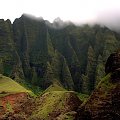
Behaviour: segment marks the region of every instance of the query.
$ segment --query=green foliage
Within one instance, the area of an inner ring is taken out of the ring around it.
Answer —
[[[42,107],[39,106],[39,107],[38,111],[32,113],[34,114],[30,117],[32,119],[30,120],[38,118],[41,119],[48,119],[49,117],[49,113],[51,113],[55,108],[54,109],[55,106],[53,105],[58,104],[58,106],[61,110],[62,104],[60,103],[62,103],[64,95],[64,91],[53,91],[55,92],[50,93],[52,92],[48,92],[43,95],[48,97],[47,98],[47,100],[46,98],[44,102],[43,100]],[[58,102],[61,100],[61,101],[59,104]]]
[[[0,78],[0,93],[4,93],[3,92],[11,94],[12,93],[25,92],[32,94],[32,92],[31,91],[26,89],[19,84],[13,80],[7,77],[3,76]]]
[[[55,83],[51,85],[44,91],[44,93],[54,91],[67,91],[62,87],[60,86]]]
[[[6,105],[6,108],[8,112],[13,112],[12,106],[11,105],[9,101],[8,101]]]
[[[43,91],[43,89],[37,85],[34,85],[29,82],[28,82],[24,80],[20,80],[23,81],[18,83],[26,89],[27,90],[32,92],[28,94],[34,97],[35,95],[35,97],[41,95]]]
[[[3,62],[1,58],[0,61],[0,74],[3,74],[4,69],[3,64]]]
[[[15,20],[12,25],[8,19],[7,21],[1,20],[0,23],[0,64],[0,72],[4,75],[9,76],[12,78],[16,79],[16,77],[24,79],[32,85],[42,87],[40,88],[45,89],[56,81],[61,84],[67,89],[73,89],[79,92],[90,93],[95,87],[98,83],[101,77],[103,77],[104,72],[100,72],[103,68],[105,64],[107,58],[110,53],[119,48],[120,45],[119,34],[116,33],[105,27],[101,27],[97,25],[90,27],[89,25],[77,26],[71,24],[64,27],[60,29],[50,28],[43,19],[39,20],[32,19],[23,14],[20,18]],[[52,24],[49,25],[52,26]]]
[[[61,75],[60,73],[61,80],[61,84],[63,84],[63,85],[66,89],[71,90],[73,89],[74,85],[71,74],[69,68],[65,59],[64,60],[62,66]]]
[[[83,100],[83,102],[87,100],[89,96],[88,94],[78,93],[77,94],[77,95],[82,102]]]
[[[0,23],[0,29],[1,27],[0,34],[0,73],[5,74],[3,75],[11,76],[12,72],[12,71],[16,65],[20,64],[21,63],[17,60],[19,60],[19,56],[18,56],[14,45],[13,36],[12,25],[10,21],[11,20],[5,20],[7,21],[2,20]],[[15,72],[17,72],[16,70]]]
[[[103,79],[103,77],[105,74],[105,70],[103,61],[102,56],[99,56],[98,59],[98,63],[96,69],[96,86],[100,81],[102,77]]]
[[[111,74],[113,73],[110,73],[108,74],[103,78],[102,79],[99,83],[97,87],[97,88],[101,88],[103,92],[104,91],[106,93],[110,91],[111,90],[116,87],[116,84],[113,84],[111,81]]]
[[[34,67],[32,72],[33,74],[33,76],[31,82],[33,85],[37,85],[38,83],[37,73],[36,72]]]
[[[35,119],[50,119],[51,116],[53,120],[53,117],[50,115],[54,114],[57,115],[56,118],[58,115],[58,114],[62,113],[62,112],[67,110],[69,112],[72,107],[70,108],[66,106],[69,106],[69,103],[66,102],[69,98],[71,101],[70,97],[75,95],[72,94],[75,94],[71,91],[52,91],[50,92],[46,92],[38,99],[41,99],[41,102],[40,102],[37,110],[33,112],[31,117],[29,118],[30,120]],[[74,99],[79,99],[76,97],[74,97]]]
[[[12,66],[10,65],[4,65],[4,75],[9,76],[11,74],[12,70]]]

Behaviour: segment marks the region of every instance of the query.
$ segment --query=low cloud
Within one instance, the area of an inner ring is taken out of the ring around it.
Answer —
[[[97,17],[96,18],[95,23],[99,24],[104,25],[110,28],[110,29],[117,30],[117,31],[120,30],[120,10],[112,10],[110,11],[103,11],[102,13],[98,13]]]

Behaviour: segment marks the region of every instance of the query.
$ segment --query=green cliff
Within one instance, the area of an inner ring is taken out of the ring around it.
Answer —
[[[38,86],[45,90],[49,85],[54,83],[61,84],[67,89],[73,90],[84,93],[90,94],[103,76],[105,75],[104,70],[105,63],[109,54],[118,49],[120,45],[120,36],[118,33],[114,32],[106,27],[102,27],[98,25],[90,26],[89,25],[77,26],[71,23],[59,28],[53,26],[58,23],[50,23],[42,19],[38,19],[30,17],[24,14],[19,18],[18,18],[11,24],[9,20],[5,21],[0,19],[0,71],[1,73],[19,81],[24,80],[32,85]]]

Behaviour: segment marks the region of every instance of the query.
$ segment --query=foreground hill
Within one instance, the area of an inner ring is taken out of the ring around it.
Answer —
[[[105,68],[106,75],[99,83],[88,99],[86,99],[82,102],[74,91],[68,91],[54,83],[54,84],[50,85],[40,96],[36,97],[36,98],[25,92],[26,91],[22,92],[21,91],[13,94],[7,94],[3,96],[0,97],[0,119],[3,120],[55,120],[67,120],[65,119],[72,120],[119,120],[120,118],[120,66],[120,52],[116,52],[116,53],[111,54],[106,63]],[[3,78],[11,81],[11,79],[3,76]],[[6,92],[2,92],[2,94],[4,93]],[[4,84],[4,82],[2,79],[1,82],[2,80]],[[8,91],[7,87],[6,90]]]
[[[97,120],[119,120],[120,118],[120,84],[120,52],[116,53],[114,53],[110,55],[106,64],[106,74],[107,74],[101,81],[93,92],[88,100],[80,106],[79,111],[78,120],[90,120],[88,119]]]
[[[23,89],[22,92],[17,83],[13,88],[18,86],[17,93],[15,89],[14,91],[15,93],[3,95],[0,98],[0,120],[8,119],[11,120],[15,119],[16,120],[29,120],[27,119],[33,120],[37,120],[37,119],[41,120],[45,119],[46,120],[52,120],[56,119],[60,120],[69,119],[75,119],[77,114],[76,109],[77,111],[78,107],[82,102],[78,97],[74,91],[68,91],[61,87],[57,85],[52,85],[45,91],[44,91],[42,95],[36,98],[29,95],[31,94],[25,93],[29,91]],[[8,91],[7,87],[6,89],[3,89]],[[12,80],[9,78],[7,78],[9,82],[9,79]]]
[[[69,92],[71,91],[50,91],[52,92],[47,92],[42,95],[42,96],[36,101],[39,102],[36,112],[35,110],[30,118],[30,120],[38,120],[36,119],[44,120],[42,119],[49,120],[61,120],[60,118],[62,117],[63,119],[63,117],[67,119],[68,118],[74,119],[75,118],[77,113],[76,114],[76,110],[77,110],[79,105],[82,103],[77,96],[73,91]],[[66,113],[69,113],[67,116]]]

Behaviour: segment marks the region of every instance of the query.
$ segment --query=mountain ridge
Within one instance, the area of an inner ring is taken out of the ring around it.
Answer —
[[[37,85],[43,89],[46,89],[50,85],[56,82],[63,85],[65,88],[89,94],[94,89],[98,82],[99,82],[100,78],[104,76],[104,69],[105,62],[110,53],[118,49],[120,44],[120,37],[118,33],[112,31],[106,27],[101,27],[98,25],[91,27],[87,25],[82,26],[76,26],[72,24],[68,24],[67,26],[60,28],[62,29],[57,29],[46,24],[46,21],[42,19],[38,20],[30,18],[23,14],[20,18],[18,18],[11,24],[9,20],[0,22],[1,31],[1,35],[0,40],[3,41],[4,38],[8,44],[9,40],[11,42],[4,48],[10,48],[9,51],[3,50],[1,46],[6,44],[1,42],[0,48],[1,47],[3,54],[1,58],[1,70],[3,74],[9,76],[14,79],[19,78],[23,79],[31,84]],[[14,63],[10,62],[14,60]],[[99,73],[99,71],[103,71],[103,72]],[[11,52],[13,54],[10,56]],[[8,60],[7,55],[9,58]]]

